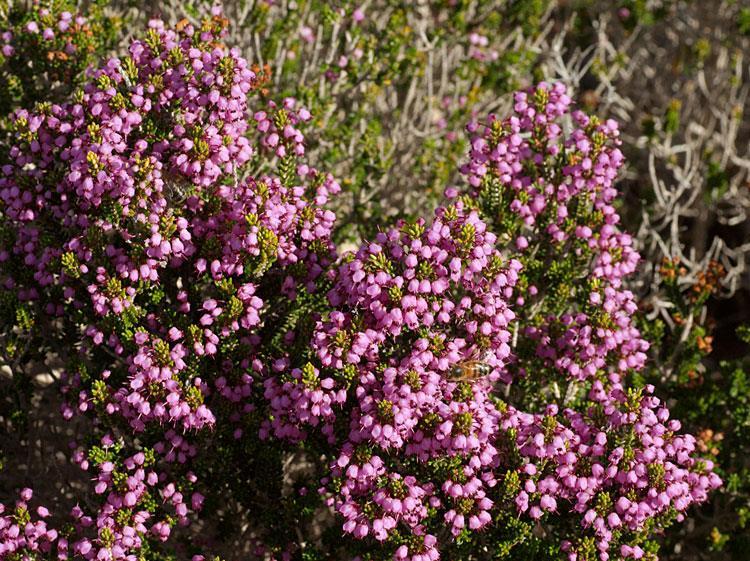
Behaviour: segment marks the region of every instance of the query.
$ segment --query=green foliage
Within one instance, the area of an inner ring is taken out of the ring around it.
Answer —
[[[741,34],[750,36],[750,8],[746,7],[740,9],[739,14],[737,19],[737,23],[738,29]]]

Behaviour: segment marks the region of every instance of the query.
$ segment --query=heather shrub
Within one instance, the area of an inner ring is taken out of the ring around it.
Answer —
[[[66,365],[54,386],[63,396],[62,418],[79,428],[68,450],[85,483],[51,525],[27,488],[0,515],[0,552],[20,558],[147,559],[227,557],[294,559],[654,559],[659,546],[654,538],[722,483],[713,466],[641,375],[649,346],[634,322],[638,305],[625,284],[639,262],[631,237],[620,230],[614,183],[623,160],[617,124],[574,111],[564,86],[544,84],[515,94],[512,115],[471,122],[461,186],[446,188],[444,201],[425,217],[362,227],[371,234],[351,252],[337,250],[333,234],[352,217],[336,217],[339,183],[307,149],[317,119],[303,100],[277,94],[264,69],[251,67],[237,50],[225,45],[227,20],[217,11],[198,25],[183,20],[171,28],[156,20],[122,55],[100,64],[67,101],[18,109],[12,116],[0,175],[0,276],[4,362],[17,367],[50,351]],[[28,403],[32,392],[23,368],[10,371],[17,403]],[[10,422],[22,431],[22,410]]]

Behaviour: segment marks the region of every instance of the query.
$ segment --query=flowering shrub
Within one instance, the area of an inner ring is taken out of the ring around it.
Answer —
[[[331,238],[338,221],[328,202],[342,190],[334,178],[304,159],[309,110],[292,97],[270,102],[264,78],[224,42],[226,21],[218,10],[201,24],[151,22],[145,37],[131,42],[126,56],[105,61],[66,102],[19,109],[13,115],[0,175],[1,323],[8,363],[52,350],[64,360],[62,417],[84,427],[71,446],[71,458],[86,474],[88,488],[57,531],[29,520],[26,489],[13,514],[1,518],[0,548],[20,558],[151,559],[213,556],[228,532],[247,535],[249,558],[469,559],[490,558],[655,559],[655,535],[722,483],[649,385],[634,374],[644,367],[648,345],[635,326],[636,303],[624,283],[639,262],[630,237],[619,230],[613,184],[622,163],[617,126],[571,110],[571,100],[560,83],[517,93],[512,117],[470,124],[471,150],[463,168],[467,187],[446,189],[447,201],[430,217],[384,227],[352,253],[339,252]]]

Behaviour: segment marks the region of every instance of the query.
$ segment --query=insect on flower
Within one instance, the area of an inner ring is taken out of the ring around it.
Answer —
[[[164,193],[170,203],[175,204],[181,204],[186,200],[191,193],[190,185],[184,181],[165,181],[163,187]]]
[[[487,377],[492,371],[492,367],[482,360],[472,358],[456,363],[452,368],[450,374],[450,379],[457,381],[474,381]]]

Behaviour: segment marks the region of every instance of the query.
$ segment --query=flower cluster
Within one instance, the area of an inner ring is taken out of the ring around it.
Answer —
[[[34,270],[34,280],[44,287],[54,282],[55,263],[62,260],[65,298],[74,298],[72,285],[84,275],[97,275],[88,287],[89,297],[98,314],[125,309],[134,296],[128,286],[143,281],[158,282],[157,270],[171,260],[182,261],[194,251],[186,220],[173,203],[191,195],[186,190],[208,185],[234,172],[252,153],[246,137],[246,97],[255,77],[243,60],[225,49],[208,45],[223,29],[217,24],[196,31],[189,25],[177,33],[154,22],[145,41],[134,41],[128,58],[110,60],[85,87],[78,103],[52,106],[39,114],[22,110],[14,116],[13,128],[20,142],[10,149],[11,164],[3,166],[0,189],[6,219],[21,224],[14,248],[7,248],[2,260],[13,258]],[[38,222],[45,216],[55,217],[71,234],[68,242],[51,247],[38,238]],[[97,250],[113,270],[93,266],[94,246]],[[127,248],[144,247],[143,254],[134,259]],[[128,245],[118,248],[113,234]]]
[[[582,536],[575,540],[566,540],[561,544],[571,560],[590,557],[592,547],[600,560],[624,557],[640,558],[645,553],[637,535],[653,522],[664,525],[681,519],[689,506],[706,500],[708,492],[718,487],[721,483],[710,461],[702,462],[694,459],[695,437],[679,434],[680,422],[668,419],[670,413],[653,394],[653,387],[627,391],[618,385],[605,391],[604,385],[596,382],[590,393],[591,410],[583,413],[567,408],[560,416],[556,405],[549,405],[542,414],[522,413],[509,406],[501,424],[514,438],[519,454],[529,461],[514,471],[514,502],[518,511],[538,521],[546,513],[573,512],[580,517]],[[595,411],[601,412],[602,417],[593,416]]]
[[[13,510],[6,513],[4,505],[0,503],[0,558],[20,558],[27,559],[40,554],[48,554],[57,540],[59,535],[57,530],[48,526],[44,519],[51,515],[46,507],[40,506],[32,510],[29,504],[33,496],[33,491],[28,488],[23,488]],[[32,517],[37,519],[33,521]]]
[[[253,117],[257,124],[256,128],[263,135],[261,142],[264,147],[274,153],[278,158],[283,158],[289,154],[300,156],[304,156],[304,137],[297,127],[298,123],[308,122],[312,117],[309,111],[303,107],[295,110],[296,100],[292,98],[286,98],[280,109],[273,100],[269,102],[268,111],[257,111]]]
[[[105,14],[100,5],[94,6],[84,15],[76,11],[76,3],[66,1],[50,3],[35,1],[28,7],[17,4],[9,4],[0,15],[0,75],[4,83],[0,91],[0,114],[4,116],[18,106],[29,106],[36,102],[58,100],[69,94],[82,77],[83,71],[110,47],[119,24],[118,19]]]
[[[451,540],[437,538],[436,524],[447,524],[455,540],[479,535],[499,514],[498,509],[513,509],[535,521],[550,522],[559,512],[570,512],[585,533],[579,540],[559,542],[571,559],[587,558],[591,548],[602,561],[609,559],[612,549],[641,557],[640,532],[653,523],[664,525],[680,517],[690,504],[706,500],[707,492],[721,484],[710,463],[694,460],[695,439],[678,435],[679,422],[668,420],[668,412],[652,394],[653,388],[625,391],[617,375],[591,382],[589,393],[562,411],[553,402],[540,414],[523,411],[534,404],[521,396],[517,405],[497,404],[493,393],[496,383],[512,384],[517,375],[513,362],[525,359],[524,355],[511,356],[511,327],[516,319],[511,306],[522,263],[506,259],[496,248],[496,239],[476,212],[461,202],[439,210],[430,226],[419,220],[379,234],[336,268],[328,301],[335,310],[318,323],[312,336],[313,358],[303,366],[290,370],[290,358],[273,366],[280,374],[266,380],[266,397],[272,402],[272,419],[267,433],[295,441],[308,437],[310,428],[320,428],[328,443],[342,448],[320,490],[344,519],[343,530],[357,539],[384,543],[396,558],[434,558],[451,547]],[[479,380],[460,380],[462,368],[490,368]],[[523,372],[522,379],[542,377],[544,373]],[[463,363],[472,357],[483,366]]]

